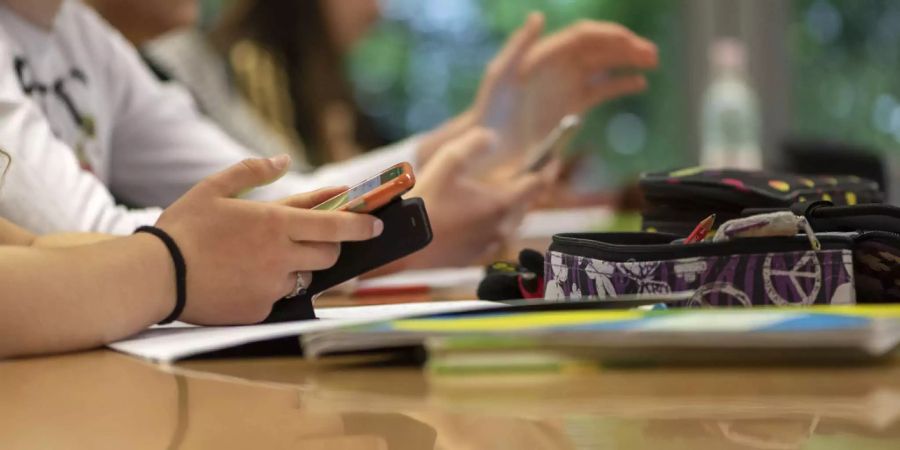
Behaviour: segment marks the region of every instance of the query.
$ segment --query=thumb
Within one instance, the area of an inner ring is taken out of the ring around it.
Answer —
[[[257,187],[272,183],[284,175],[288,168],[291,160],[289,156],[285,154],[266,159],[260,158],[252,158],[246,159],[234,165],[223,171],[208,177],[202,183],[215,195],[226,197],[236,197],[245,192]]]
[[[441,185],[452,177],[467,174],[483,159],[497,147],[497,138],[495,133],[484,128],[475,128],[468,131],[458,138],[445,144],[432,159],[429,163],[429,167],[434,167],[438,183]]]
[[[297,208],[310,209],[348,190],[348,186],[337,186],[335,187],[328,187],[305,193],[298,194],[288,197],[277,202],[282,205]]]

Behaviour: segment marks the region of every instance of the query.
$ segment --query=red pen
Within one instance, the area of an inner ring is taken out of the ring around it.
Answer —
[[[684,243],[687,244],[695,243],[703,241],[711,230],[716,220],[716,215],[712,214],[699,223],[685,240]]]
[[[394,295],[407,295],[426,294],[430,292],[430,287],[426,285],[405,285],[403,286],[392,286],[360,288],[355,290],[352,295],[355,297],[385,296]]]

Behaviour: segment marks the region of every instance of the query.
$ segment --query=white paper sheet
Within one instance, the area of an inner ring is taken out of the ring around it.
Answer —
[[[479,283],[484,276],[485,271],[483,267],[467,267],[465,268],[452,268],[408,271],[400,272],[396,274],[375,278],[360,280],[355,287],[359,289],[385,288],[412,286],[427,286],[433,289],[440,289],[474,287]]]
[[[188,357],[249,343],[293,336],[350,325],[428,314],[434,314],[490,308],[503,305],[497,303],[474,300],[461,301],[418,303],[318,309],[317,314],[322,320],[301,321],[247,326],[217,327],[172,326],[152,328],[132,337],[109,345],[111,349],[156,362],[169,362]]]

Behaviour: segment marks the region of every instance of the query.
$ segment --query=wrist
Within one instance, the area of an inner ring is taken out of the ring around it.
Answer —
[[[153,226],[140,226],[133,234],[139,234],[143,233],[152,235],[165,245],[170,257],[174,268],[175,292],[176,301],[171,313],[162,320],[159,324],[168,324],[178,319],[185,309],[187,300],[187,269],[184,257],[178,245],[172,237],[163,229]]]
[[[138,233],[126,238],[133,243],[140,262],[137,271],[142,274],[142,279],[146,281],[144,288],[153,293],[152,297],[152,323],[158,323],[169,315],[175,305],[177,297],[177,289],[175,265],[164,243],[155,236],[145,233]]]

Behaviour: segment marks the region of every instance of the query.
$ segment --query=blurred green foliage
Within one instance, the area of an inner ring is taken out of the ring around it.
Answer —
[[[896,151],[900,140],[900,39],[900,3],[895,0],[795,0],[793,6],[794,19],[789,32],[792,78],[794,131],[805,136],[827,137],[867,145],[878,151]]]
[[[572,148],[574,153],[590,153],[600,157],[590,160],[599,165],[594,172],[603,175],[596,185],[618,184],[632,178],[641,171],[664,169],[689,163],[684,147],[684,130],[689,126],[683,89],[680,2],[672,0],[623,1],[619,0],[454,0],[438,2],[422,2],[395,0],[387,2],[384,20],[352,54],[348,63],[360,103],[388,135],[399,138],[433,127],[467,107],[473,99],[485,65],[532,10],[545,12],[549,33],[582,19],[593,19],[619,22],[658,44],[662,68],[649,75],[650,89],[645,94],[608,103],[594,110],[587,118],[585,126]],[[640,146],[618,151],[609,143],[610,119],[621,113],[631,113],[644,125],[644,139],[639,139]]]

